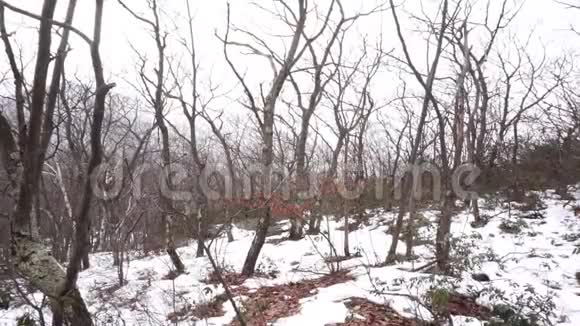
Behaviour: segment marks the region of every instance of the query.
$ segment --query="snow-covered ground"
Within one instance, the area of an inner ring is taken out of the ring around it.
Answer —
[[[523,213],[505,203],[481,200],[483,215],[492,217],[486,226],[476,229],[471,227],[472,215],[466,211],[455,216],[452,228],[457,266],[461,267],[461,277],[443,277],[411,270],[433,261],[433,249],[431,245],[418,246],[415,251],[419,258],[411,262],[403,262],[393,266],[377,267],[385,258],[392,238],[386,232],[396,213],[375,211],[367,224],[350,234],[351,252],[361,256],[341,263],[341,269],[349,270],[354,280],[324,288],[301,300],[300,313],[275,321],[274,325],[324,325],[343,322],[354,315],[343,302],[352,297],[364,298],[380,304],[387,304],[401,315],[431,320],[431,313],[420,304],[427,292],[436,288],[444,288],[454,292],[473,295],[479,293],[477,303],[490,307],[503,303],[522,309],[523,314],[551,311],[550,322],[555,325],[580,325],[580,288],[574,274],[580,270],[580,256],[572,254],[579,244],[580,220],[571,209],[576,203],[557,199],[553,192],[539,194],[546,206],[543,219],[521,219]],[[92,268],[80,274],[79,287],[91,311],[100,325],[174,325],[168,319],[169,315],[184,308],[210,302],[224,291],[221,286],[204,283],[212,270],[208,258],[195,258],[196,246],[194,242],[178,250],[188,272],[172,280],[166,279],[171,263],[167,255],[140,257],[134,252],[126,269],[128,284],[117,289],[117,272],[108,253],[91,255]],[[265,244],[258,265],[258,272],[272,275],[276,278],[254,278],[245,281],[244,286],[251,289],[316,278],[329,271],[322,257],[328,256],[330,249],[326,239],[319,235],[300,240]],[[239,272],[253,236],[253,232],[234,228],[235,241],[229,244],[225,238],[218,238],[210,248],[224,271]],[[330,219],[322,223],[339,255],[343,250],[343,231],[337,230],[343,223]],[[224,305],[225,316],[198,321],[198,325],[222,325],[230,323],[236,316],[233,309],[228,301]],[[27,312],[35,314],[32,309],[23,306],[0,312],[0,324],[13,325],[15,318]],[[454,316],[454,325],[483,325],[482,321],[473,318]],[[420,238],[434,239],[435,227],[433,223],[420,230]],[[508,221],[515,223],[521,230],[516,233],[506,233],[499,228]],[[491,282],[477,282],[472,277],[472,273],[486,273]],[[421,215],[432,221],[436,221],[436,211],[424,210]],[[196,325],[196,320],[179,321],[182,325]],[[402,256],[405,252],[404,241],[398,249]],[[33,299],[40,303],[43,296],[37,293]],[[267,238],[273,240],[283,238],[286,234]],[[576,199],[580,199],[580,192],[575,192]],[[237,298],[242,306],[244,298]]]

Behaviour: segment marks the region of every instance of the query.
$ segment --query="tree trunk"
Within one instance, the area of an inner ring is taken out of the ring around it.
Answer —
[[[385,211],[389,212],[393,210],[394,192],[394,182],[390,181],[395,179],[386,177],[385,180],[386,187],[385,192],[385,200],[384,207]]]
[[[272,181],[271,176],[273,157],[273,135],[275,99],[265,104],[264,111],[264,119],[262,131],[264,144],[262,150],[262,193],[264,197],[264,216],[258,220],[256,233],[246,257],[242,271],[242,275],[247,276],[252,276],[256,265],[259,254],[264,244],[271,221],[272,208],[270,203],[272,187]],[[279,85],[278,95],[281,90],[284,81],[282,80]]]
[[[314,205],[310,212],[310,217],[309,221],[308,234],[311,235],[315,235],[320,233],[320,227],[322,218],[321,213],[321,203],[320,196],[316,195],[314,199],[315,200]]]
[[[235,241],[235,239],[232,232],[232,224],[230,223],[229,222],[226,226],[226,232],[229,244],[230,243]]]
[[[425,92],[423,100],[420,118],[417,128],[415,140],[411,151],[410,164],[415,166],[418,156],[419,146],[421,142],[428,109],[431,103],[440,118],[440,123],[442,123],[438,107],[438,103],[434,100],[432,92],[438,66],[442,51],[444,35],[448,26],[446,22],[447,18],[448,4],[447,0],[443,2],[441,19],[442,20],[437,39],[437,48],[426,81],[422,76],[413,63],[409,53],[408,48],[401,30],[401,26],[396,11],[396,7],[393,0],[390,0],[391,10],[397,29],[397,34],[402,46],[408,66],[411,68],[415,77],[421,84]],[[400,205],[393,238],[386,262],[391,264],[396,257],[396,248],[403,222],[407,200],[406,196],[414,196],[414,190],[411,194],[411,189],[414,189],[414,180],[408,179],[404,183],[403,188],[402,199]],[[444,139],[444,128],[441,128],[440,135],[440,139]],[[441,155],[446,156],[446,151],[442,151]],[[446,145],[442,142],[440,146],[444,147]]]
[[[442,205],[440,218],[436,236],[436,263],[439,271],[446,274],[450,272],[449,260],[450,254],[450,231],[452,220],[452,212],[454,197],[452,194],[448,193],[448,195],[444,197],[444,201]]]
[[[413,180],[414,176],[405,175],[402,180],[403,184],[402,195],[399,205],[399,209],[396,221],[393,229],[391,235],[392,237],[391,244],[386,260],[386,264],[393,264],[396,260],[396,252],[401,232],[403,227],[404,217],[408,206],[414,193],[413,188],[410,184],[415,182]]]
[[[414,196],[411,196],[409,200],[410,201],[409,206],[409,215],[407,223],[406,244],[406,258],[410,260],[413,256],[413,251],[416,229],[415,231],[416,208],[416,202]]]
[[[271,209],[269,205],[263,208],[264,212],[263,217],[259,219],[256,231],[256,234],[253,240],[242,269],[242,275],[247,276],[252,276],[262,247],[264,245],[267,234],[268,229],[271,221]]]
[[[78,289],[73,289],[66,298],[61,298],[58,304],[52,302],[51,305],[53,307],[53,326],[71,325],[88,326],[93,325],[90,314],[82,298]]]
[[[125,285],[124,268],[123,253],[121,250],[117,255],[118,265],[116,265],[117,267],[117,273],[119,284],[119,286],[123,286]]]
[[[38,289],[51,298],[51,308],[60,317],[56,320],[62,320],[68,325],[74,325],[89,326],[93,325],[90,314],[78,290],[73,288],[65,293],[61,293],[64,282],[66,278],[65,272],[62,267],[50,253],[50,250],[46,248],[44,244],[20,235],[16,234],[13,240],[13,248],[16,255],[12,258],[16,268],[21,275],[25,275],[27,279],[35,289]]]
[[[175,273],[179,274],[183,274],[185,271],[185,267],[180,258],[176,250],[175,242],[174,241],[173,232],[171,228],[173,223],[170,216],[166,216],[166,233],[165,231],[166,237],[166,252],[170,258],[174,268],[175,268]]]
[[[274,79],[270,90],[264,101],[263,114],[263,120],[261,123],[261,130],[263,142],[262,147],[262,156],[261,160],[263,172],[262,179],[263,193],[266,200],[264,216],[259,221],[254,239],[246,257],[242,271],[243,276],[252,276],[257,262],[258,257],[266,238],[268,229],[271,222],[271,203],[267,202],[270,198],[272,189],[272,179],[273,147],[274,120],[276,103],[284,85],[296,61],[296,55],[301,37],[302,39],[306,18],[306,9],[304,0],[299,0],[299,15],[294,34],[284,62],[278,73]],[[256,114],[258,114],[258,109],[254,108]]]
[[[471,201],[472,210],[476,224],[478,224],[482,222],[482,218],[481,218],[478,200],[477,198]]]
[[[515,201],[519,202],[523,201],[525,195],[522,189],[519,180],[518,158],[517,160],[519,144],[518,125],[519,122],[517,118],[513,125],[513,130],[514,144],[512,150],[511,160],[513,176],[512,185],[513,194],[512,199]]]
[[[291,222],[291,226],[289,235],[289,239],[295,241],[302,239],[303,235],[302,229],[303,231],[302,217],[292,216],[290,220]]]
[[[204,225],[203,212],[202,214],[203,208],[198,206],[197,211],[196,221],[197,223],[197,246],[196,257],[203,257],[204,255],[204,243],[206,236],[206,232]]]
[[[90,316],[80,295],[76,289],[61,293],[66,277],[64,270],[45,245],[33,238],[30,230],[31,214],[33,199],[38,193],[40,170],[44,162],[40,139],[42,126],[43,109],[45,100],[48,66],[51,60],[50,52],[52,28],[52,19],[56,4],[56,0],[46,0],[43,5],[40,24],[38,45],[30,111],[29,131],[24,149],[22,174],[17,176],[17,171],[12,171],[10,161],[16,161],[14,153],[19,153],[18,149],[14,145],[4,158],[4,164],[10,178],[14,180],[21,179],[19,188],[11,189],[11,193],[19,192],[17,205],[13,215],[15,224],[12,230],[12,261],[20,275],[28,281],[34,287],[52,299],[51,304],[57,316],[63,316],[55,321],[66,321],[74,325],[93,325]],[[0,139],[1,146],[4,153],[6,145],[15,144],[9,132],[9,137]],[[63,309],[61,314],[57,308],[61,306],[60,298],[67,299],[62,303]]]
[[[348,215],[346,211],[344,211],[344,253],[345,257],[351,257],[350,252],[349,247],[350,249],[349,242],[349,232],[350,234],[349,225],[349,220]]]
[[[89,255],[89,251],[87,251],[83,257],[82,260],[82,270],[86,270],[90,268],[90,262]]]

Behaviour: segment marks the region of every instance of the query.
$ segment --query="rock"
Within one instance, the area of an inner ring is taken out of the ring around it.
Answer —
[[[472,278],[477,281],[482,282],[490,282],[491,280],[489,276],[487,274],[483,273],[474,273],[476,274],[472,274]]]
[[[537,322],[537,317],[533,315],[527,317],[522,315],[517,314],[509,305],[502,304],[498,304],[493,307],[493,314],[497,317],[501,318],[504,322],[490,323],[489,322],[488,326],[534,326],[540,326]]]
[[[493,314],[497,316],[503,320],[506,321],[510,319],[517,314],[515,312],[509,305],[502,304],[498,304],[493,307]]]
[[[546,286],[552,289],[557,290],[562,290],[562,287],[560,283],[556,281],[546,280],[545,279],[544,283]]]
[[[505,233],[510,234],[518,234],[522,232],[522,229],[528,227],[527,223],[522,220],[504,220],[499,226],[500,230]]]
[[[469,224],[473,227],[471,228],[481,228],[487,225],[489,221],[486,219],[481,219],[478,221],[474,221]]]
[[[521,216],[521,218],[526,219],[536,220],[543,219],[545,218],[544,214],[543,214],[539,212],[535,212]]]
[[[577,281],[579,284],[580,286],[580,272],[576,272],[575,276]]]
[[[562,237],[563,239],[564,240],[568,242],[575,242],[579,240],[580,238],[580,233],[570,233],[566,234]]]
[[[268,229],[267,237],[268,235],[268,237],[280,235],[287,231],[288,231],[284,224],[279,223],[277,224],[271,225]]]
[[[5,290],[0,288],[0,310],[7,310],[10,308],[11,296],[9,292]]]

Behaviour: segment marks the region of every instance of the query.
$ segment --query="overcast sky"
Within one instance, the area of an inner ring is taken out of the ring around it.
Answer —
[[[495,49],[501,52],[509,52],[514,39],[524,43],[531,31],[533,32],[528,51],[534,55],[541,55],[543,47],[549,56],[554,57],[566,53],[576,53],[579,49],[579,37],[570,32],[570,27],[580,18],[580,12],[568,9],[552,0],[527,0],[509,30],[504,32]],[[154,45],[145,26],[133,18],[114,0],[105,0],[102,46],[101,50],[106,74],[110,80],[118,84],[117,92],[134,92],[129,83],[135,83],[135,55],[131,45],[140,53],[149,55],[154,59]],[[196,45],[202,69],[201,82],[221,83],[227,89],[234,86],[233,76],[224,61],[222,46],[214,34],[223,35],[226,23],[226,0],[213,0],[209,1],[190,1],[194,14]],[[421,15],[422,11],[434,17],[433,10],[440,0],[423,0],[423,7],[418,0],[399,1],[404,4],[399,9],[401,22],[405,30],[414,60],[420,65],[426,63],[424,35],[413,31],[422,27],[408,15]],[[232,13],[232,23],[262,35],[286,32],[270,15],[259,9],[248,0],[230,0]],[[384,49],[396,49],[395,54],[399,54],[400,45],[395,33],[390,10],[360,21],[348,45],[355,51],[359,46],[363,36],[372,40],[382,33]],[[185,55],[177,41],[181,37],[187,37],[184,29],[186,22],[185,0],[158,0],[164,9],[162,20],[167,30],[171,32],[172,44],[169,51],[176,57]],[[35,34],[38,23],[7,10],[8,32],[16,32],[15,38],[22,50],[24,60],[32,69],[36,41]],[[71,74],[75,72],[92,78],[88,46],[73,34],[71,42],[73,49],[68,58],[67,73]],[[234,59],[255,85],[271,80],[271,71],[265,59],[238,55]],[[73,24],[87,34],[92,35],[94,3],[88,0],[80,0]],[[373,86],[385,99],[395,93],[393,82],[398,79],[386,71]],[[343,0],[348,13],[375,6],[376,0]],[[42,0],[7,0],[12,4],[39,14]],[[233,102],[243,94],[237,90],[216,105],[223,107],[228,105],[231,109],[242,110]],[[136,11],[150,17],[145,0],[125,0]],[[483,20],[486,0],[477,0],[472,18]],[[55,18],[63,21],[67,1],[61,0]],[[492,0],[492,22],[497,15],[500,0]],[[253,0],[261,5],[268,7],[272,5],[272,0]],[[325,9],[328,0],[310,1]],[[3,71],[9,68],[3,55],[0,65]],[[269,38],[274,46],[283,44],[281,39]],[[521,0],[510,0],[510,8],[515,8]],[[507,39],[510,34],[516,37]]]
[[[516,20],[511,26],[511,30],[524,40],[531,29],[535,30],[534,41],[543,43],[548,51],[555,54],[563,51],[578,50],[578,43],[569,31],[569,27],[577,21],[580,13],[569,10],[552,0],[527,0]],[[152,44],[143,25],[130,16],[118,5],[116,0],[105,0],[105,16],[103,28],[102,55],[105,60],[105,69],[111,77],[128,73],[133,70],[134,54],[129,46],[129,42],[142,51],[152,50]],[[226,0],[214,0],[210,1],[190,1],[195,17],[195,30],[201,62],[208,68],[224,64],[221,46],[214,36],[215,30],[222,35],[226,22]],[[232,21],[237,25],[246,27],[254,31],[271,32],[274,25],[271,17],[254,6],[247,0],[230,0],[232,9]],[[38,24],[34,21],[7,10],[8,30],[19,34],[18,40],[21,44],[26,58],[31,58],[34,52],[36,43],[33,32]],[[383,31],[385,48],[398,47],[398,41],[395,36],[390,11],[365,19],[358,24],[359,34],[377,35],[379,29]],[[186,17],[185,0],[159,0],[165,11],[164,23],[170,31],[184,27]],[[78,5],[74,25],[90,35],[93,21],[93,1],[81,0]],[[79,70],[90,67],[87,48],[78,37],[73,36],[72,42],[74,49],[69,58]],[[41,0],[7,0],[13,4],[39,14],[41,5]],[[343,1],[348,9],[367,8],[375,4],[376,0],[350,0]],[[407,13],[420,14],[419,0],[406,0],[403,8]],[[149,14],[144,6],[146,0],[125,0],[139,12]],[[62,21],[67,1],[60,0],[56,16]],[[416,23],[404,19],[405,12],[401,11],[402,23],[408,29],[417,27]],[[423,0],[424,5],[427,9],[439,0]],[[267,6],[272,0],[257,0],[256,2]],[[486,4],[486,0],[477,0],[478,5]],[[500,0],[492,0],[492,6],[499,4]],[[418,37],[416,33],[409,33],[409,38]],[[325,1],[315,1],[322,8]],[[174,31],[175,39],[180,32]]]

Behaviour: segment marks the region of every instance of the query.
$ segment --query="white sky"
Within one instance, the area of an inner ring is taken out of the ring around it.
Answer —
[[[141,51],[153,50],[152,44],[141,24],[131,17],[118,5],[116,0],[105,0],[105,16],[103,28],[102,54],[108,74],[118,83],[132,73],[134,55],[128,43],[132,43]],[[578,50],[578,42],[568,29],[580,16],[580,12],[566,9],[552,0],[527,0],[515,22],[511,26],[512,31],[522,39],[526,38],[531,29],[535,29],[534,41],[543,43],[548,51],[553,54],[571,50]],[[226,0],[201,1],[190,1],[195,16],[196,41],[202,65],[207,68],[219,69],[224,65],[221,45],[214,36],[215,31],[223,34],[226,18]],[[253,31],[272,32],[274,24],[269,16],[250,4],[251,0],[230,0],[232,9],[232,20],[236,25],[246,27]],[[34,53],[36,42],[33,34],[38,23],[7,10],[8,30],[17,32],[17,39],[23,49],[24,57],[30,60]],[[384,35],[385,48],[399,48],[399,43],[392,25],[391,13],[387,11],[372,18],[366,18],[357,25],[360,34],[376,35],[381,28]],[[174,32],[176,38],[186,19],[185,0],[158,0],[166,11],[163,19],[168,29]],[[93,1],[80,0],[76,12],[74,26],[91,36],[93,17]],[[90,70],[90,62],[87,48],[78,37],[73,36],[72,42],[74,50],[69,57],[70,63],[77,66],[79,71]],[[8,0],[8,2],[37,13],[41,10],[41,0]],[[371,7],[377,1],[373,0],[343,0],[347,9]],[[420,14],[419,0],[406,0],[404,6],[406,13]],[[134,7],[136,11],[148,14],[144,9],[145,0],[126,0],[127,4]],[[415,28],[416,24],[406,19],[404,10],[399,10],[403,26],[408,29]],[[56,16],[62,22],[67,1],[61,0]],[[246,60],[238,63],[251,65],[259,62],[261,68],[264,60]],[[439,4],[439,0],[422,0],[426,8],[435,4]],[[407,31],[411,44],[420,35]],[[266,6],[270,0],[253,1]],[[499,4],[501,0],[492,0],[492,7]],[[476,4],[485,4],[487,0],[476,0]],[[172,52],[179,52],[180,48],[176,45]],[[315,1],[319,6],[326,1]],[[414,51],[418,56],[422,55],[421,51]],[[423,62],[424,58],[419,58],[418,62]],[[501,49],[502,45],[498,44],[497,48]]]
[[[539,54],[544,47],[549,56],[557,56],[563,53],[576,53],[579,49],[580,38],[569,31],[570,26],[574,24],[580,16],[580,11],[566,10],[564,6],[556,3],[552,0],[527,0],[517,18],[496,45],[496,51],[509,51],[510,42],[506,37],[511,33],[524,42],[530,31],[534,31],[529,52]],[[154,55],[154,45],[142,23],[138,22],[119,6],[116,0],[105,0],[102,46],[101,50],[106,74],[110,80],[118,83],[117,92],[134,92],[127,82],[135,82],[135,55],[128,43],[132,43],[141,53]],[[221,0],[207,1],[190,1],[195,17],[194,21],[198,55],[202,68],[201,82],[206,84],[209,79],[214,83],[223,84],[226,90],[236,84],[233,75],[225,64],[221,44],[214,35],[216,31],[222,36],[226,23],[226,0]],[[281,32],[279,25],[270,16],[251,4],[250,0],[230,0],[232,11],[232,23],[262,35]],[[400,45],[395,33],[390,10],[381,14],[361,20],[351,43],[352,51],[357,51],[360,35],[366,35],[372,42],[382,31],[385,49],[396,49],[396,54],[400,54]],[[36,41],[35,34],[38,23],[7,10],[8,32],[16,32],[15,39],[21,48],[24,61],[32,68]],[[178,37],[187,37],[185,29],[186,19],[185,0],[158,0],[165,11],[162,18],[171,35],[172,44],[169,51],[177,56],[184,55],[181,46],[175,42]],[[426,61],[424,36],[411,30],[420,27],[408,18],[409,14],[421,14],[419,0],[405,0],[403,8],[399,8],[399,15],[415,62],[422,66]],[[73,49],[68,58],[68,75],[77,72],[92,78],[88,47],[74,34],[71,42]],[[232,56],[255,85],[261,82],[267,83],[271,78],[271,72],[265,59],[238,55]],[[92,35],[94,1],[80,0],[73,25],[90,35]],[[399,77],[386,70],[373,86],[373,91],[387,99],[395,93]],[[247,115],[233,100],[244,96],[239,88],[217,104],[219,110],[226,108],[231,112]],[[36,13],[40,12],[41,0],[7,0],[12,4]],[[348,11],[375,6],[376,0],[342,0]],[[150,17],[143,0],[126,0],[127,4]],[[62,21],[67,1],[61,0],[55,18]],[[425,11],[439,4],[439,0],[423,0]],[[0,60],[0,72],[9,68],[3,55]],[[255,0],[255,2],[268,7],[272,0]],[[473,1],[480,9],[486,5],[486,0]],[[473,16],[483,18],[483,12],[476,9]],[[312,1],[323,8],[326,1]],[[500,4],[500,0],[492,0],[492,8]],[[273,44],[280,44],[280,40],[271,37]],[[496,10],[492,10],[492,22],[495,16]],[[414,80],[409,78],[409,83],[413,86]],[[284,106],[279,106],[279,110],[284,110]],[[389,116],[389,111],[382,114]]]

